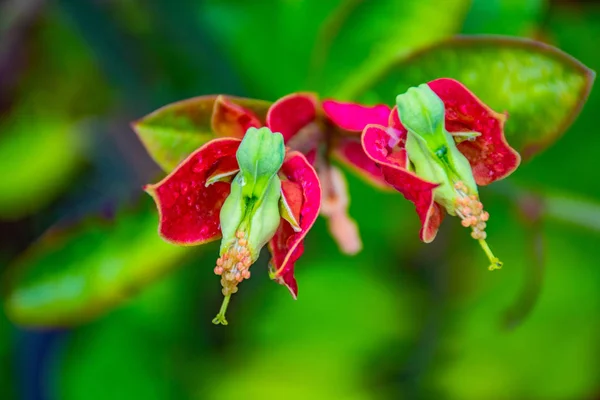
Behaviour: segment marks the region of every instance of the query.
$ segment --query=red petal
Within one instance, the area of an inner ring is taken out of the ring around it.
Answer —
[[[422,225],[420,236],[424,242],[431,242],[435,237],[443,216],[440,209],[434,202],[433,190],[439,185],[424,180],[404,168],[402,160],[406,160],[403,149],[395,153],[390,146],[390,137],[383,126],[373,125],[368,125],[362,133],[362,145],[367,156],[380,165],[386,181],[402,194],[408,200],[414,203]]]
[[[323,109],[325,113],[336,125],[342,129],[350,131],[360,132],[369,124],[387,125],[390,112],[389,106],[382,104],[371,106],[366,106],[355,103],[350,103],[340,102],[333,100],[325,100],[323,103]]]
[[[459,82],[452,79],[444,78],[432,81],[427,85],[442,99],[446,108],[446,128],[449,132],[472,131],[480,132],[481,136],[477,137],[475,141],[465,141],[458,144],[458,148],[470,162],[477,185],[486,185],[509,175],[517,168],[520,162],[520,156],[517,151],[510,147],[505,138],[504,131],[505,115],[494,112],[463,85]]]
[[[272,105],[268,112],[266,122],[267,126],[274,132],[279,132],[283,135],[285,143],[291,138],[301,129],[311,122],[315,120],[318,101],[314,95],[305,93],[294,93],[281,98]]]
[[[294,275],[294,264],[303,252],[303,240],[318,216],[321,200],[321,188],[316,172],[301,153],[294,151],[288,153],[280,171],[285,176],[292,182],[300,184],[303,192],[303,200],[299,224],[303,231],[295,233],[290,224],[283,219],[275,235],[269,244],[272,257],[271,263],[275,272],[274,277],[278,282],[286,285],[295,299],[297,295],[297,287]]]
[[[222,95],[219,95],[215,101],[211,122],[212,130],[220,137],[244,138],[243,137],[248,128],[253,127],[258,128],[262,126],[260,120],[250,111],[239,105],[235,104]]]
[[[399,147],[403,147],[406,141],[407,131],[401,122],[399,116],[397,106],[395,106],[392,110],[389,115],[388,126],[388,131],[389,133],[391,128],[393,133],[397,138],[399,143]]]
[[[237,169],[237,163],[233,164],[231,159],[235,160],[235,154],[240,143],[239,139],[222,138],[210,141],[193,153],[186,159],[172,172],[159,183],[152,185],[148,185],[144,188],[155,200],[159,214],[159,233],[167,241],[182,245],[195,245],[221,238],[219,213],[222,205],[230,191],[230,183],[216,182],[205,188],[206,181],[220,165],[233,165]]]
[[[304,194],[302,188],[302,187],[299,183],[290,181],[281,181],[281,190],[286,203],[289,207],[291,213],[296,222],[300,221],[302,207],[304,202],[303,198]]]
[[[337,146],[335,146],[334,154],[338,160],[345,164],[349,168],[351,169],[366,181],[378,188],[388,190],[390,189],[389,185],[387,184],[379,167],[366,155],[358,138],[352,138],[349,137],[341,139]]]

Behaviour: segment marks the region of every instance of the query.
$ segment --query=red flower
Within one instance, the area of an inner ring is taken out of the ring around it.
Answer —
[[[336,102],[324,101],[322,109],[316,96],[309,93],[296,93],[281,98],[271,106],[266,116],[265,125],[273,131],[282,133],[286,146],[303,153],[317,171],[322,188],[322,205],[320,214],[327,218],[330,231],[342,251],[348,254],[356,254],[362,247],[356,222],[348,216],[349,200],[344,177],[340,170],[330,163],[330,155],[335,158],[379,188],[389,188],[376,164],[365,155],[360,142],[360,133],[366,124],[380,122],[389,115],[390,109],[386,105],[372,108],[358,106],[344,117],[345,124],[336,123]],[[241,137],[249,126],[258,127],[263,124],[251,111],[229,101],[221,95],[215,103],[212,121],[213,130],[219,137]]]
[[[362,146],[367,157],[377,165],[383,175],[385,181],[414,203],[422,225],[420,236],[424,242],[431,242],[435,237],[446,210],[449,214],[461,216],[463,226],[474,228],[472,236],[479,240],[491,260],[497,261],[485,243],[485,223],[489,216],[483,209],[479,201],[476,185],[486,185],[507,176],[516,169],[520,161],[520,155],[508,145],[504,136],[503,128],[506,116],[493,111],[460,83],[454,80],[444,78],[429,82],[428,87],[443,103],[442,126],[454,139],[449,145],[423,150],[447,170],[457,169],[446,161],[442,162],[450,146],[456,148],[466,159],[470,168],[461,175],[466,175],[465,182],[453,173],[446,179],[451,187],[442,180],[433,178],[433,172],[426,176],[419,164],[419,154],[412,156],[407,150],[407,128],[401,123],[398,107],[394,107],[386,120],[379,116],[380,122],[374,124],[367,122],[385,109],[381,106],[370,109],[353,104],[336,103],[336,109],[330,115],[341,127],[357,129],[363,127]],[[419,116],[417,110],[408,108],[411,112]],[[465,183],[470,179],[474,181],[473,186]],[[449,196],[447,190],[453,191]],[[366,116],[359,119],[358,115]]]
[[[159,234],[169,242],[182,245],[196,245],[216,240],[224,236],[215,272],[222,277],[223,293],[226,297],[221,312],[213,322],[226,324],[224,313],[231,294],[237,292],[237,284],[250,276],[249,266],[255,261],[262,246],[267,242],[272,255],[270,266],[272,278],[287,286],[295,299],[297,295],[297,286],[294,276],[294,264],[303,251],[302,241],[318,215],[321,197],[320,185],[315,171],[304,156],[296,151],[284,151],[280,135],[271,133],[268,129],[256,130],[257,120],[243,110],[221,98],[218,112],[214,114],[213,123],[216,128],[233,136],[240,136],[239,126],[247,126],[254,138],[221,138],[210,141],[194,152],[161,182],[146,186],[145,190],[154,198],[160,215]],[[291,128],[278,125],[283,134],[289,134]],[[270,114],[272,125],[277,127],[276,114]],[[246,168],[252,175],[246,176],[244,170],[246,164],[253,168]],[[273,226],[268,222],[273,214],[276,219]],[[273,172],[262,172],[272,168]],[[249,187],[252,192],[244,193]]]

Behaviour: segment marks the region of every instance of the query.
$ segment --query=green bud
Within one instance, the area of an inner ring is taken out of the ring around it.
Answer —
[[[264,192],[271,178],[278,172],[282,165],[285,155],[285,149],[283,137],[280,133],[272,133],[269,128],[264,127],[259,129],[253,128],[249,128],[244,137],[236,154],[237,159],[244,182],[243,189],[243,194],[247,197],[257,197]]]
[[[458,197],[453,185],[459,182],[463,182],[472,194],[477,194],[477,188],[469,162],[457,148],[454,138],[445,128],[445,110],[443,102],[425,83],[417,87],[410,88],[406,93],[398,96],[396,100],[400,119],[402,123],[408,130],[406,145],[406,151],[417,175],[426,180],[440,184],[434,191],[434,200],[443,206],[451,215],[455,215],[455,205]]]
[[[283,163],[285,152],[282,135],[278,133],[273,133],[267,128],[256,129],[251,127],[244,137],[236,154],[240,170],[232,181],[231,190],[221,209],[220,215],[221,229],[223,237],[220,252],[223,256],[238,240],[237,233],[241,231],[246,239],[252,262],[256,260],[262,247],[273,237],[280,223],[279,202],[281,194],[281,182],[277,174]]]

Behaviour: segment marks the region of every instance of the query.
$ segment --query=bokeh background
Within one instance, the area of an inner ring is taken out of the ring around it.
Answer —
[[[489,241],[506,266],[490,274],[484,254],[456,220],[447,219],[436,241],[428,246],[418,241],[418,221],[413,206],[397,194],[380,193],[350,175],[351,213],[359,224],[365,248],[357,257],[342,256],[320,219],[307,238],[305,254],[296,266],[301,295],[294,302],[286,289],[268,280],[265,258],[261,258],[229,307],[227,328],[210,324],[221,302],[219,281],[212,272],[218,244],[188,250],[164,244],[156,235],[157,217],[151,200],[140,188],[162,175],[128,124],[168,102],[203,94],[220,93],[273,100],[289,92],[308,89],[329,95],[349,77],[352,67],[387,50],[376,38],[388,31],[398,56],[454,34],[494,33],[533,38],[555,45],[595,70],[600,69],[600,3],[595,1],[491,0],[369,0],[369,20],[358,27],[351,24],[357,0],[178,0],[5,0],[0,3],[0,261],[5,299],[11,292],[15,270],[33,269],[32,279],[44,278],[32,297],[20,299],[39,321],[61,310],[87,310],[75,326],[33,329],[16,325],[0,312],[0,399],[106,399],[589,399],[600,398],[600,177],[598,171],[600,91],[594,89],[579,118],[558,141],[526,163],[510,178],[480,191],[490,215]]]

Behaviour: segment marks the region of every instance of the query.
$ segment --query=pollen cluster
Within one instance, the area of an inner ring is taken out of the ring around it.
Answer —
[[[244,232],[238,230],[235,235],[237,239],[222,256],[217,259],[214,270],[215,274],[221,276],[222,294],[226,296],[234,294],[238,291],[238,284],[245,279],[249,279],[251,275],[249,269],[252,263],[246,237]]]
[[[485,240],[487,236],[485,230],[486,226],[486,222],[489,218],[489,213],[483,210],[483,205],[479,200],[478,196],[474,194],[469,194],[468,188],[466,186],[461,180],[455,184],[454,187],[459,195],[456,206],[456,211],[462,220],[461,224],[465,227],[471,227],[472,231],[471,236],[475,239],[480,239]]]
[[[489,218],[488,212],[484,211],[482,203],[479,200],[477,195],[469,193],[467,186],[461,181],[454,183],[454,187],[459,197],[456,203],[456,213],[462,220],[462,226],[472,228],[471,236],[478,241],[490,261],[489,270],[491,271],[502,268],[503,264],[492,252],[485,240],[487,236],[485,230],[486,226],[486,222]]]

